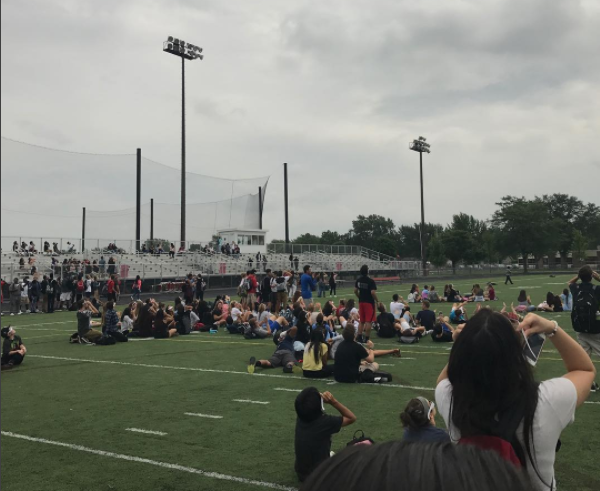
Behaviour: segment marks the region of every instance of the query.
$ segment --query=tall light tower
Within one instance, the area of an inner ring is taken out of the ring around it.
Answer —
[[[181,146],[181,170],[182,174],[181,183],[181,234],[180,238],[181,244],[185,249],[186,245],[186,145],[185,114],[185,59],[192,61],[198,59],[203,60],[202,48],[183,41],[172,36],[169,36],[167,41],[163,42],[163,51],[177,56],[181,58],[182,64],[182,123]]]
[[[420,178],[421,200],[421,246],[422,266],[423,274],[427,276],[426,246],[426,240],[424,210],[424,198],[423,175],[423,160],[422,158],[423,152],[430,153],[430,144],[426,143],[426,138],[421,136],[417,139],[413,140],[413,142],[409,143],[409,149],[420,153]]]

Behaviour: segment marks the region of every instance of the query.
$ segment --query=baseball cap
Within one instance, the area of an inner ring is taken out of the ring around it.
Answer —
[[[1,329],[0,333],[3,338],[8,338],[8,337],[14,330],[11,326],[7,326],[7,327]]]

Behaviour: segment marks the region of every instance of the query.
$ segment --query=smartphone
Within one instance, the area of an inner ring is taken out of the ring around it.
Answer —
[[[525,342],[523,348],[523,355],[527,361],[530,365],[535,366],[541,354],[544,343],[545,343],[546,337],[544,334],[532,334],[531,336],[527,337],[523,331],[522,331]]]

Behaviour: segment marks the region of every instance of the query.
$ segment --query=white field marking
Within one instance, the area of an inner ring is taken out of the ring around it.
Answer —
[[[514,290],[518,290],[527,288],[528,289],[539,289],[543,287],[539,286],[526,286],[528,287],[522,286],[518,286],[516,287],[511,287],[508,289]]]
[[[283,491],[297,491],[296,488],[285,486],[279,484],[249,479],[214,472],[210,472],[190,467],[147,459],[140,457],[98,450],[79,445],[66,443],[28,436],[5,431],[1,431],[1,435],[7,437],[15,438],[36,443],[51,445],[110,458],[151,465],[157,467],[199,475],[209,478],[268,488]]]
[[[331,381],[326,384],[330,386],[332,385],[336,385],[338,383],[335,381]]]
[[[139,341],[155,341],[155,339],[153,338],[128,338],[128,341],[138,342]]]
[[[27,339],[28,343],[30,341],[34,341],[38,339],[49,338],[47,337],[65,336],[65,334],[48,334],[50,335],[34,336],[29,336]]]
[[[128,428],[124,431],[127,431],[145,434],[155,435],[159,436],[163,436],[167,435],[167,433],[158,431],[147,430],[135,428]]]
[[[199,413],[193,413],[187,412],[183,415],[198,417],[202,418],[215,419],[223,419],[223,416],[217,415],[211,415]]]
[[[255,401],[247,399],[234,399],[231,401],[235,402],[246,403],[254,404],[258,404],[265,405],[270,404],[270,402],[264,401]]]
[[[71,329],[50,329],[44,328],[38,329],[37,327],[34,331],[36,332],[41,331],[60,332],[68,332],[72,333],[75,332]],[[30,326],[13,326],[16,328],[20,330],[28,328]]]
[[[592,401],[585,401],[584,404],[600,404],[600,402]]]
[[[27,324],[20,326],[14,326],[22,329],[27,328],[40,326],[55,325],[60,325],[64,324],[77,323],[76,319],[73,321],[54,322],[44,323],[31,324]]]
[[[277,387],[279,388],[275,388],[272,390],[278,391],[295,392],[301,392],[301,390],[299,389],[293,389],[285,388]]]

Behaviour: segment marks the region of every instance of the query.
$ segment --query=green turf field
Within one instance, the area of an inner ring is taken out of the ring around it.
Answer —
[[[378,358],[383,370],[393,373],[394,383],[384,386],[344,385],[323,381],[309,381],[277,369],[249,375],[245,368],[250,355],[266,358],[274,351],[273,341],[249,341],[234,335],[205,333],[168,340],[137,341],[105,347],[67,344],[68,335],[76,330],[75,313],[2,317],[2,325],[13,324],[29,350],[23,366],[1,374],[2,481],[4,491],[37,491],[114,490],[159,491],[292,489],[298,486],[293,469],[294,399],[298,391],[312,384],[329,391],[356,413],[359,420],[334,438],[333,451],[340,451],[358,428],[377,441],[400,438],[399,413],[409,399],[420,394],[432,399],[435,382],[448,357],[449,345],[434,344],[430,339],[402,348],[403,358]],[[575,423],[564,432],[556,466],[559,489],[573,491],[600,490],[597,464],[600,451],[600,394],[592,394],[587,404],[578,410]],[[489,278],[496,281],[500,300],[515,301],[519,289],[524,286],[538,304],[549,290],[559,294],[569,277],[515,276],[513,286],[503,286],[503,278]],[[536,370],[539,380],[564,374],[562,360],[549,343]],[[380,298],[389,305],[393,292],[407,296],[409,285],[380,286]],[[571,333],[569,314],[549,314]],[[374,337],[376,348],[403,347],[390,340],[380,342]],[[461,291],[469,291],[472,280],[455,283]],[[163,433],[153,434],[130,432],[130,428]],[[435,308],[449,311],[449,305],[436,303]],[[343,290],[339,296],[349,297],[351,290]],[[435,285],[441,291],[444,282]]]

